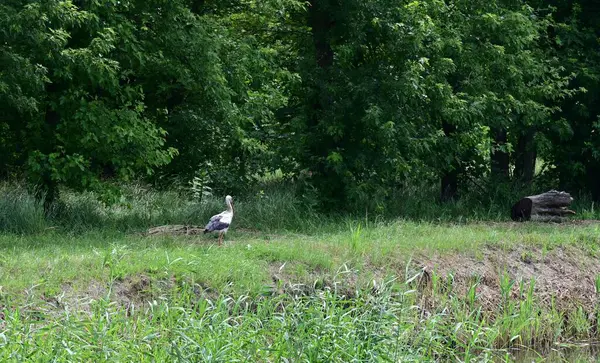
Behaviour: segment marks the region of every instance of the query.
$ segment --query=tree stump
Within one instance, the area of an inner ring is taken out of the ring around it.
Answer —
[[[562,222],[566,216],[575,214],[575,211],[567,209],[573,200],[569,193],[552,190],[545,193],[537,195],[525,197],[514,204],[511,210],[511,217],[513,221],[525,221]]]

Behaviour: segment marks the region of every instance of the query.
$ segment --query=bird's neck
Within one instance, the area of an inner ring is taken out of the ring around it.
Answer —
[[[230,202],[229,204],[228,202],[227,207],[228,207],[227,211],[230,213],[233,213],[233,207]]]

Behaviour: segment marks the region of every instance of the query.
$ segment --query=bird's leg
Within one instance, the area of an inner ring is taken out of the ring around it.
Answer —
[[[222,244],[223,234],[221,231],[219,234],[218,245],[221,246]]]

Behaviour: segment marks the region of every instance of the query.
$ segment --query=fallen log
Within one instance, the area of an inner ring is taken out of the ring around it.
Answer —
[[[146,235],[152,236],[153,235],[198,235],[203,233],[204,227],[195,226],[179,225],[165,225],[151,228],[147,231]]]
[[[573,200],[569,193],[552,190],[545,193],[526,197],[520,200],[511,207],[511,217],[513,221],[525,221],[562,222],[566,216],[576,214],[576,212],[568,208]]]

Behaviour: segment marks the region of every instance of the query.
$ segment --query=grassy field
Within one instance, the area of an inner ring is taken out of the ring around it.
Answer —
[[[222,201],[214,200],[202,204],[187,202],[173,195],[133,198],[135,204],[103,209],[90,197],[67,198],[51,219],[40,218],[39,207],[23,193],[14,191],[0,200],[5,232],[0,233],[0,361],[125,361],[313,361],[594,361],[594,344],[599,338],[600,225],[592,221],[554,225],[472,221],[438,222],[314,216],[283,197],[238,201],[233,227],[223,247],[216,247],[216,236],[145,236],[145,227],[168,223],[200,224],[212,213],[222,210]]]
[[[564,263],[581,263],[581,273],[593,273],[585,268],[585,260],[596,260],[600,226],[594,224],[561,226],[496,224],[440,225],[424,223],[396,222],[365,227],[349,223],[346,230],[318,234],[268,233],[235,230],[228,235],[225,247],[217,248],[214,238],[204,236],[170,237],[147,237],[119,232],[91,232],[71,235],[52,231],[26,236],[0,235],[0,277],[2,314],[0,318],[0,358],[4,361],[43,360],[74,361],[141,361],[190,360],[313,361],[458,359],[462,360],[513,359],[526,351],[536,350],[545,356],[557,348],[597,340],[597,306],[582,302],[567,308],[537,299],[549,291],[536,291],[536,282],[516,270],[498,274],[499,299],[484,295],[480,287],[493,288],[494,281],[482,282],[476,266],[486,261],[485,250],[509,257],[517,252],[516,265],[560,264],[562,260],[548,258],[559,251],[577,254]],[[439,262],[429,273],[422,270],[431,260]],[[465,263],[472,264],[473,276],[464,275]],[[600,283],[599,275],[592,276],[593,283]],[[508,294],[512,287],[520,294]],[[578,296],[567,296],[575,302]]]

